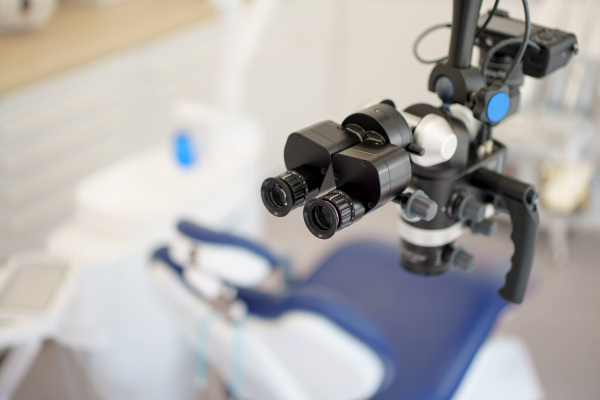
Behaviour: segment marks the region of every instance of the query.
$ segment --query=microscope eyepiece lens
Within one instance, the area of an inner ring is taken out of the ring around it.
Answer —
[[[325,207],[321,205],[317,205],[313,211],[313,219],[317,226],[322,230],[326,231],[331,229],[333,223],[333,219],[330,213],[328,213]]]
[[[308,195],[308,188],[306,181],[302,175],[294,171],[289,171],[274,178],[269,178],[264,181],[261,188],[261,197],[265,206],[270,213],[276,216],[282,217],[288,214],[290,211],[304,203]]]
[[[289,204],[288,203],[287,195],[284,190],[279,184],[274,184],[270,190],[270,198],[273,204],[281,208],[285,207]]]

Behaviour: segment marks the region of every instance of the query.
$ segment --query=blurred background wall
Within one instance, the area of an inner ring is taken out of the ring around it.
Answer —
[[[174,102],[183,98],[192,98],[210,103],[216,102],[216,84],[221,60],[222,30],[211,5],[198,0],[167,2],[159,0],[133,0],[98,9],[71,3],[62,4],[45,28],[26,34],[7,33],[0,37],[0,50],[3,55],[0,65],[0,178],[2,188],[0,208],[0,258],[4,258],[16,250],[39,243],[53,226],[69,213],[71,191],[74,183],[89,172],[115,159],[168,136],[172,131],[169,121]],[[433,98],[424,89],[429,69],[418,65],[408,50],[419,29],[431,23],[448,19],[450,5],[440,1],[305,1],[280,1],[248,76],[248,110],[258,116],[264,124],[267,135],[267,171],[276,171],[281,164],[281,149],[289,133],[316,120],[341,118],[367,100],[388,95],[402,105]],[[439,40],[428,50],[438,55],[446,48]]]

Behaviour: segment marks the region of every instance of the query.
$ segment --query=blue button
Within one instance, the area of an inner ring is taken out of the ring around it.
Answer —
[[[492,96],[488,103],[486,113],[488,119],[492,122],[498,122],[502,120],[506,115],[509,109],[510,105],[510,99],[506,93],[500,92]]]
[[[176,159],[181,167],[190,167],[195,164],[196,160],[196,154],[195,154],[193,141],[190,134],[184,131],[179,131],[174,138],[175,154]]]

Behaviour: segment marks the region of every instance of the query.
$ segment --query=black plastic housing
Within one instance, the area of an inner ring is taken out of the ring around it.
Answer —
[[[525,75],[538,78],[543,77],[566,65],[577,51],[577,39],[574,34],[533,24],[531,23],[530,40],[541,48],[539,52],[529,45],[523,57],[523,71]],[[497,10],[487,26],[480,36],[478,42],[484,52],[496,43],[509,38],[522,38],[525,31],[525,23],[510,17],[506,11]],[[519,45],[509,46],[498,52],[498,56],[516,54]],[[483,16],[480,20],[481,25],[487,17]]]
[[[451,244],[431,247],[418,246],[403,240],[400,241],[400,252],[399,256],[402,267],[410,272],[421,275],[430,276],[440,275],[448,270],[450,254],[452,253],[453,247]]]
[[[412,174],[410,158],[408,152],[402,147],[383,142],[368,140],[343,151],[335,155],[332,160],[332,167],[337,180],[337,187],[341,188],[348,185],[352,185],[357,195],[365,206],[367,213],[373,209],[390,201],[405,190],[411,179]]]

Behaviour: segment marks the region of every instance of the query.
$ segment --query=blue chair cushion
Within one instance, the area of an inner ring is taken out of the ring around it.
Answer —
[[[391,344],[375,324],[359,312],[354,304],[327,287],[322,288],[314,284],[301,286],[290,293],[274,294],[247,288],[237,288],[238,298],[246,303],[249,312],[253,315],[265,318],[277,318],[290,311],[296,311],[300,310],[314,313],[325,317],[370,347],[379,357],[384,365],[384,377],[383,381],[389,383],[395,375],[395,361],[393,357],[394,352]],[[185,280],[184,268],[171,259],[168,247],[161,247],[154,252],[152,256],[153,260],[158,260],[168,267],[180,277],[183,285],[196,294],[195,289]]]
[[[507,304],[496,292],[502,283],[498,277],[478,271],[468,274],[461,271],[452,271],[440,276],[425,277],[408,273],[398,264],[398,247],[378,242],[362,241],[345,245],[328,256],[304,283],[285,294],[271,294],[252,289],[238,288],[238,295],[247,305],[250,313],[265,318],[276,318],[289,311],[303,310],[317,313],[327,318],[369,346],[381,359],[385,367],[385,376],[379,391],[373,396],[372,400],[446,400],[452,397],[477,351],[492,329],[499,314]],[[181,268],[169,259],[167,248],[155,252],[154,257],[165,262],[181,275]]]
[[[425,277],[409,273],[399,266],[397,247],[377,242],[364,242],[349,243],[328,256],[306,282],[284,297],[268,295],[258,300],[256,293],[243,290],[240,294],[248,303],[250,312],[267,317],[274,317],[293,309],[309,309],[327,317],[352,333],[376,351],[383,360],[387,371],[383,384],[373,400],[446,400],[452,397],[476,353],[491,331],[500,312],[508,304],[496,293],[501,283],[497,276],[478,271],[468,274],[461,271],[452,271],[439,276]],[[353,322],[347,319],[358,318]]]

